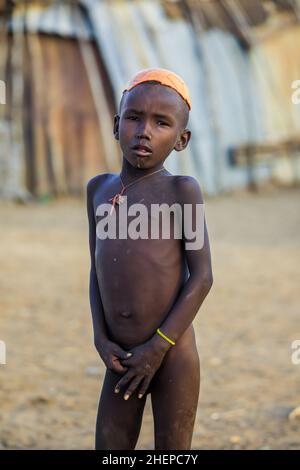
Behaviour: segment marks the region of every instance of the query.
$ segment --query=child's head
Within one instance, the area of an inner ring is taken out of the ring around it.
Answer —
[[[115,137],[120,143],[124,158],[135,167],[142,168],[153,168],[161,165],[173,149],[180,151],[186,147],[192,133],[186,128],[188,121],[191,104],[188,90],[182,79],[171,71],[163,69],[147,69],[141,71],[132,78],[124,91],[120,102],[119,113],[115,116],[114,131]]]

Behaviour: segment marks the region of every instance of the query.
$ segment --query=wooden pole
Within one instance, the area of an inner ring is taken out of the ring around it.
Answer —
[[[83,39],[79,32],[78,41],[83,61],[85,65],[90,85],[98,120],[99,128],[105,155],[104,156],[106,163],[107,171],[114,172],[119,170],[120,165],[118,148],[113,138],[112,131],[112,118],[101,78],[99,72],[93,48],[89,40]],[[74,4],[74,15],[79,28],[83,27],[83,21],[79,9]]]
[[[6,97],[7,85],[5,80],[8,57],[8,48],[7,25],[8,15],[2,9],[0,19],[0,80],[2,80],[2,100],[0,104],[0,143],[1,141],[0,150],[0,196],[3,196],[5,185],[6,175],[8,163],[7,160],[7,156],[9,153],[10,140],[9,142],[9,126],[10,126],[8,118],[8,105]]]
[[[45,80],[43,59],[42,54],[42,49],[39,36],[38,34],[32,34],[28,33],[28,42],[29,52],[31,56],[31,60],[33,73],[32,81],[34,88],[34,119],[32,123],[35,127],[34,134],[34,152],[36,156],[36,193],[41,196],[50,193],[52,189],[49,183],[47,164],[47,150],[45,130],[46,122],[46,116],[44,89]]]
[[[11,59],[12,63],[12,75],[11,79],[12,93],[12,118],[10,132],[10,152],[6,155],[8,166],[7,178],[5,182],[5,196],[9,198],[16,199],[24,201],[28,199],[30,195],[25,186],[26,171],[25,164],[24,139],[23,132],[23,96],[24,92],[23,71],[23,56],[24,28],[21,20],[21,29],[13,28],[13,40],[12,55]],[[24,19],[24,4],[19,7],[14,9],[13,14],[13,20],[16,20],[18,12]]]
[[[67,194],[68,188],[64,162],[64,152],[61,134],[62,134],[61,129],[64,133],[64,123],[61,117],[63,113],[59,102],[62,98],[61,94],[61,89],[59,86],[61,80],[59,67],[57,65],[61,59],[60,55],[61,53],[60,49],[54,38],[50,38],[46,44],[46,53],[44,54],[46,67],[51,67],[51,72],[54,76],[54,78],[51,82],[51,87],[49,88],[47,104],[48,126],[49,139],[51,150],[51,159],[57,194]],[[57,87],[53,85],[57,83]]]

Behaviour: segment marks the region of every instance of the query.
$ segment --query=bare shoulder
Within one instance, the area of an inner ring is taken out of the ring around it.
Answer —
[[[108,173],[104,173],[95,176],[89,180],[86,187],[87,191],[87,196],[92,197],[97,189],[101,188],[103,184],[107,181],[112,177],[114,176],[114,174]]]
[[[203,198],[202,193],[199,182],[198,183],[197,179],[191,176],[174,176],[174,182],[176,189],[176,193],[180,202],[185,203],[203,203]]]

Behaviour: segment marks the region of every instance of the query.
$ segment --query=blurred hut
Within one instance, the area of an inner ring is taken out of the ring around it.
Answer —
[[[2,55],[6,56],[5,72],[7,89],[6,104],[2,109],[2,123],[7,131],[1,135],[0,163],[1,194],[5,197],[26,197],[28,193],[40,196],[70,194],[81,194],[88,178],[99,172],[117,171],[120,164],[120,154],[111,136],[114,105],[111,86],[94,41],[90,25],[85,21],[79,6],[71,2],[46,2],[16,2],[6,23],[6,41],[1,41]]]
[[[101,172],[120,170],[121,155],[112,137],[112,122],[124,85],[131,75],[141,68],[157,66],[169,68],[182,75],[189,85],[193,106],[189,123],[193,136],[190,147],[181,153],[173,152],[165,164],[174,173],[191,174],[198,178],[205,192],[211,195],[274,178],[291,183],[300,180],[300,137],[300,107],[292,103],[292,82],[300,77],[300,57],[297,50],[300,37],[300,0],[171,0],[80,0],[48,2],[15,1],[8,22],[4,14],[0,49],[3,66],[0,72],[7,79],[7,104],[0,109],[0,179],[2,195],[28,191],[34,195],[82,193],[88,177]]]

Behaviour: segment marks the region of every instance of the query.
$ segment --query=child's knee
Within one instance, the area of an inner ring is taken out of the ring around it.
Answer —
[[[134,450],[138,437],[138,433],[135,431],[131,431],[127,428],[122,428],[119,426],[115,426],[110,424],[106,425],[101,425],[101,424],[97,426],[96,433],[96,441],[95,446],[96,450]]]

